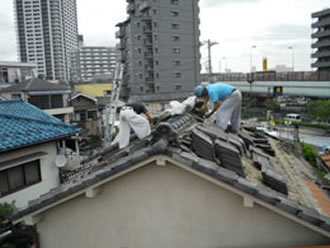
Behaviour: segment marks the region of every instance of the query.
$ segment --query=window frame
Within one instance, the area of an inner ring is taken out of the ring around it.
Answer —
[[[1,170],[0,171],[0,177],[5,177],[6,179],[7,187],[7,191],[2,192],[1,188],[0,189],[0,199],[6,196],[22,190],[39,183],[42,182],[42,176],[41,172],[40,159],[34,159],[34,160],[20,164]],[[22,173],[20,176],[22,177],[23,181],[22,185],[21,185],[17,187],[11,187],[10,182],[9,172],[15,170],[19,169],[19,167],[22,171]],[[31,180],[28,178],[27,171],[27,167],[33,165],[37,167],[37,179],[30,183],[27,181]],[[32,164],[35,163],[37,164]],[[1,187],[1,183],[0,186]]]

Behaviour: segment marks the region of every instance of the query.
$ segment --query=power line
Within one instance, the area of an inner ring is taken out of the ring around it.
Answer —
[[[203,42],[202,45],[205,45],[206,43],[208,50],[208,66],[209,78],[209,82],[212,82],[212,66],[211,51],[211,47],[215,45],[217,45],[220,43],[213,41],[212,42],[209,38],[208,40]]]

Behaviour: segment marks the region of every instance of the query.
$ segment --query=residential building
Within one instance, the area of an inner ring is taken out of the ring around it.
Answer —
[[[24,81],[24,80],[37,77],[36,65],[35,64],[27,63],[16,62],[0,61],[0,83],[1,85],[18,83]]]
[[[95,78],[106,78],[113,79],[117,60],[117,52],[115,47],[88,46],[81,46],[77,51],[73,53],[72,61],[72,67],[71,78],[75,81],[89,81]]]
[[[121,60],[124,64],[123,79],[121,97],[125,99],[148,101],[157,101],[184,98],[191,94],[195,85],[200,81],[200,69],[199,14],[198,0],[181,0],[161,1],[129,0],[127,7],[127,12],[129,16],[126,21],[117,24],[119,30],[115,36],[121,40],[118,47],[121,51]]]
[[[193,114],[187,113],[180,116],[164,116],[149,138],[139,140],[132,135],[130,145],[123,149],[113,146],[98,154],[93,154],[93,160],[97,159],[100,163],[73,177],[71,182],[44,195],[10,218],[15,223],[23,222],[35,227],[39,235],[41,246],[50,248],[61,247],[158,247],[162,248],[173,247],[292,247],[328,245],[330,237],[330,204],[326,194],[316,183],[318,178],[301,158],[295,156],[280,141],[271,138],[248,126],[244,127],[238,135],[226,133],[212,123],[203,123]]]
[[[105,116],[106,107],[110,102],[110,97],[112,89],[112,84],[76,84],[75,87],[75,92],[71,99],[71,104],[74,109],[74,116],[73,121],[79,125],[79,126],[87,131],[82,135],[97,135],[103,137],[104,133],[104,129],[106,117]]]
[[[313,13],[312,14],[313,21],[312,26],[313,30],[312,39],[315,39],[312,45],[313,50],[312,57],[315,61],[311,66],[319,71],[330,71],[330,8],[329,8]]]
[[[69,86],[62,84],[50,83],[47,81],[37,78],[33,79],[30,79],[6,88],[0,89],[0,94],[7,99],[21,99],[30,103],[34,105],[48,113],[58,118],[67,123],[69,123],[72,118],[73,112],[73,107],[69,106],[69,102],[71,91]]]
[[[33,63],[37,65],[38,74],[44,76],[48,79],[53,80],[65,80],[69,79],[70,73],[70,53],[78,48],[78,39],[77,16],[76,0],[14,0],[19,55],[21,62]]]
[[[59,169],[56,165],[56,158],[60,151],[58,143],[67,138],[76,134],[79,130],[59,120],[28,103],[20,100],[8,100],[4,101],[0,100],[0,193],[0,203],[10,203],[14,201],[16,207],[21,208],[25,207],[29,201],[37,198],[41,195],[58,186],[60,182]]]

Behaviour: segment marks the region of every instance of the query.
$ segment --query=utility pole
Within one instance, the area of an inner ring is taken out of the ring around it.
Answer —
[[[212,81],[212,68],[211,51],[211,47],[220,43],[212,41],[209,38],[208,40],[203,42],[203,45],[207,44],[208,48],[208,65],[209,79],[210,84]]]

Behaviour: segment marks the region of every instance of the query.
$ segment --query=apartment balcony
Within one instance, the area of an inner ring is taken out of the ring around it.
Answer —
[[[324,9],[326,10],[319,11],[312,14],[312,17],[315,18],[320,17],[325,15],[330,14],[330,9]]]
[[[152,38],[147,38],[145,39],[144,40],[144,45],[149,46],[153,45],[152,44]]]
[[[330,51],[319,51],[317,52],[312,54],[312,58],[319,58],[330,57]]]
[[[330,18],[326,18],[328,19],[324,19],[316,22],[312,24],[312,28],[317,28],[322,27],[328,25],[330,25]]]
[[[151,71],[155,70],[154,69],[153,65],[145,65],[145,70],[150,72]]]
[[[312,43],[312,48],[319,48],[326,47],[330,47],[330,40],[325,40],[327,41],[321,41],[321,42],[319,41],[313,44]]]
[[[146,58],[150,57],[148,58],[153,57],[153,53],[151,52],[145,52],[144,55]]]
[[[319,62],[318,61],[312,64],[311,67],[314,68],[330,68],[330,59],[329,61]]]
[[[151,6],[150,2],[144,2],[140,5],[139,10],[141,12],[142,12],[150,8]]]
[[[120,30],[121,31],[117,31],[115,34],[117,39],[118,37],[118,39],[124,37],[124,32]]]
[[[152,77],[147,77],[146,80],[146,82],[154,82],[154,78]]]
[[[144,26],[143,29],[144,33],[151,33],[152,31],[152,27],[148,25],[149,26]]]
[[[126,11],[128,15],[129,14],[133,14],[135,11],[135,7],[133,3],[130,3],[127,7]]]
[[[330,38],[330,30],[325,30],[327,31],[319,31],[315,33],[312,34],[312,38],[318,38],[325,37],[329,36]]]

